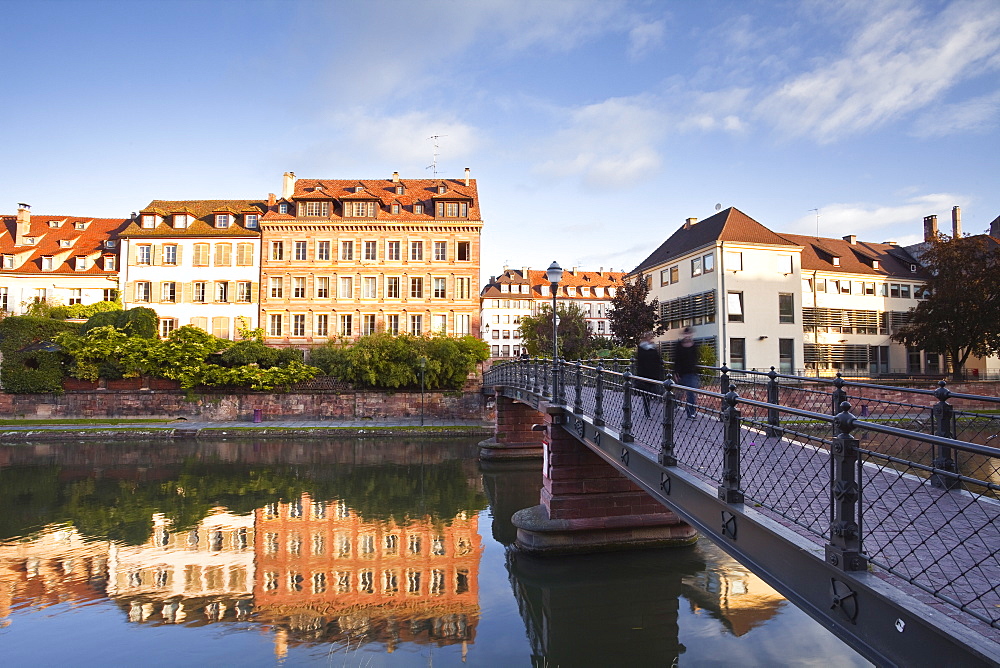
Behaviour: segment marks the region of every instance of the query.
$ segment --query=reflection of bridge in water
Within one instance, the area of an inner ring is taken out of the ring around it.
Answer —
[[[497,389],[498,422],[506,425],[496,440],[523,437],[506,413],[522,415],[524,405],[536,409],[535,420],[547,424],[548,442],[559,442],[559,458],[546,458],[544,504],[518,526],[524,546],[535,549],[559,526],[595,526],[598,517],[560,516],[563,508],[585,509],[588,480],[574,478],[581,458],[566,455],[564,441],[569,438],[605,462],[698,529],[869,658],[880,664],[918,665],[945,657],[969,666],[1000,661],[1000,506],[996,481],[1000,450],[976,444],[996,432],[996,398],[950,393],[943,384],[936,390],[910,390],[834,380],[732,372],[724,368],[716,383],[728,391],[697,390],[699,415],[693,420],[684,416],[684,389],[669,382],[642,384],[638,390],[628,373],[583,365],[551,364],[534,360],[497,365],[487,374],[486,385]],[[592,484],[592,507],[617,515],[615,505],[599,499],[607,492]],[[853,405],[863,419],[847,411]]]

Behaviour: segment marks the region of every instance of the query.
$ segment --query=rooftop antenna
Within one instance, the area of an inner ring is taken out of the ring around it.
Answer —
[[[819,208],[816,208],[808,210],[810,211],[814,211],[816,214],[816,235],[818,238],[820,234],[819,229],[819,223],[820,217]]]
[[[432,169],[434,178],[437,179],[437,162],[439,154],[439,138],[444,137],[448,135],[433,135],[427,139],[434,141],[433,163],[425,169]]]

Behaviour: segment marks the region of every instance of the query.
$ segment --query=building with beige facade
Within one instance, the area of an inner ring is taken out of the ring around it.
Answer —
[[[20,203],[15,216],[0,216],[0,311],[21,314],[35,300],[60,305],[88,304],[100,301],[114,301],[118,295],[118,249],[117,232],[126,225],[127,220],[72,216],[31,214],[29,205]]]
[[[240,328],[257,327],[260,262],[260,220],[265,210],[265,203],[247,200],[200,200],[172,201],[154,200],[135,217],[121,233],[122,247],[122,299],[125,309],[140,306],[156,310],[160,321],[160,335],[165,336],[178,327],[193,325],[222,338],[236,338]]]
[[[261,221],[262,258],[260,321],[270,345],[308,347],[339,337],[350,339],[377,332],[421,334],[440,333],[459,336],[479,332],[479,287],[481,219],[476,183],[467,170],[464,179],[403,179],[395,172],[391,178],[371,180],[297,179],[293,173],[285,173],[281,198],[271,197]]]

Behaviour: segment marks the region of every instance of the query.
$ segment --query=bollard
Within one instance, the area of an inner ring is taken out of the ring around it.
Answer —
[[[263,418],[263,411],[259,408],[255,408],[253,411],[253,423],[261,423]]]

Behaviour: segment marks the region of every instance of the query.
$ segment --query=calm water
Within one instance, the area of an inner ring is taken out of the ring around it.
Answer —
[[[474,440],[349,439],[340,441],[255,441],[0,446],[0,663],[12,666],[174,666],[183,665],[473,666],[869,665],[851,650],[706,540],[690,548],[545,559],[531,558],[508,549],[515,535],[508,519],[514,511],[539,503],[540,464],[479,467]]]

